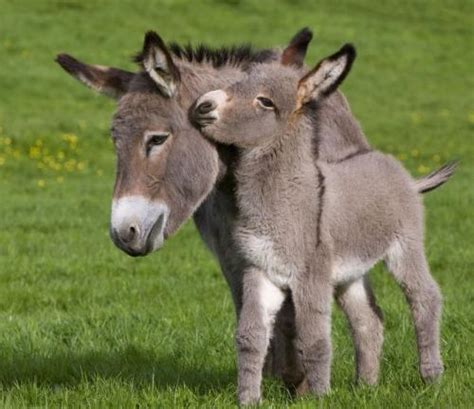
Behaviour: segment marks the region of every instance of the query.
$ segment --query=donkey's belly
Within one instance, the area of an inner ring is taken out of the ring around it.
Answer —
[[[377,263],[378,259],[366,260],[362,260],[356,257],[349,257],[345,258],[337,258],[333,261],[331,274],[331,278],[333,285],[341,285],[349,283],[353,281],[357,280],[363,276]]]

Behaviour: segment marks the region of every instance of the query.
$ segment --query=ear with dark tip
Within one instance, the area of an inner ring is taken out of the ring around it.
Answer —
[[[305,27],[298,32],[292,39],[287,47],[283,52],[281,58],[281,63],[284,65],[293,65],[299,67],[303,66],[304,61],[306,54],[308,45],[312,39],[313,35],[311,30],[309,28]]]
[[[318,100],[329,95],[337,89],[349,72],[356,57],[356,50],[352,44],[345,44],[339,51],[321,61],[308,73],[299,81],[297,96],[297,109],[312,100]]]
[[[65,71],[82,83],[95,91],[108,96],[112,98],[117,99],[127,92],[129,84],[134,76],[133,73],[116,68],[96,65],[89,65],[81,62],[68,54],[58,54],[55,60]]]
[[[146,33],[142,52],[135,58],[136,62],[140,63],[143,68],[148,74],[165,96],[172,97],[176,91],[176,87],[180,80],[180,73],[172,58],[170,51],[161,38],[156,32],[150,31]]]

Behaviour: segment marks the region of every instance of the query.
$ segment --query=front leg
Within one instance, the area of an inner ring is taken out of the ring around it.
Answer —
[[[330,388],[330,372],[332,351],[330,334],[331,326],[331,304],[333,296],[333,289],[329,276],[329,271],[321,263],[316,270],[306,272],[292,284],[291,289],[294,302],[297,337],[297,346],[306,375],[309,391],[319,396],[328,392]]]
[[[238,360],[238,395],[239,403],[243,405],[258,404],[261,399],[261,389],[262,373],[265,357],[273,329],[275,317],[279,310],[285,298],[284,292],[274,285],[261,270],[250,268],[244,272],[243,281],[242,307],[240,313],[236,337]]]
[[[268,355],[272,354],[271,359],[272,368],[268,368],[274,375],[282,380],[291,393],[295,393],[299,394],[301,392],[300,387],[304,380],[304,371],[299,356],[295,347],[296,334],[294,304],[290,293],[288,294],[276,318],[274,326],[274,332],[267,358],[266,365],[268,360]]]

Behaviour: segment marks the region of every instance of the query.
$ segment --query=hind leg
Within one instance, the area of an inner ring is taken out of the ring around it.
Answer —
[[[419,358],[420,373],[425,381],[434,381],[444,372],[439,347],[439,324],[441,315],[442,299],[438,285],[431,276],[424,252],[423,244],[411,241],[408,245],[398,240],[391,248],[386,259],[387,266],[400,285],[410,306],[415,328]]]
[[[378,379],[380,364],[380,357],[383,341],[383,330],[382,313],[377,304],[367,276],[348,284],[338,287],[336,291],[336,301],[346,315],[352,334],[356,357],[356,379],[370,385],[375,384]]]

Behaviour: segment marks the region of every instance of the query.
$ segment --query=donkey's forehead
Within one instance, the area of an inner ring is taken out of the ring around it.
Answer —
[[[295,68],[281,65],[280,63],[265,63],[263,64],[256,64],[249,70],[247,78],[244,82],[250,87],[262,88],[263,87],[269,90],[279,91],[283,93],[291,91],[294,91],[299,80],[302,75],[301,71]]]
[[[186,123],[186,113],[180,108],[175,100],[164,97],[157,93],[129,92],[122,97],[118,104],[117,110],[112,120],[112,126],[115,137],[127,136],[131,133],[136,134],[141,134],[148,130],[172,132],[182,128]]]
[[[229,91],[232,94],[239,94],[245,98],[254,98],[260,94],[270,98],[274,101],[280,110],[292,110],[294,104],[298,82],[302,75],[299,70],[281,65],[280,63],[265,63],[263,64],[256,64],[249,70],[245,79],[231,87]]]
[[[115,117],[118,119],[127,119],[131,117],[142,116],[147,116],[151,114],[158,114],[165,118],[171,118],[177,115],[179,115],[182,110],[175,98],[168,98],[163,96],[158,92],[129,91],[129,92],[122,96],[118,103]]]

